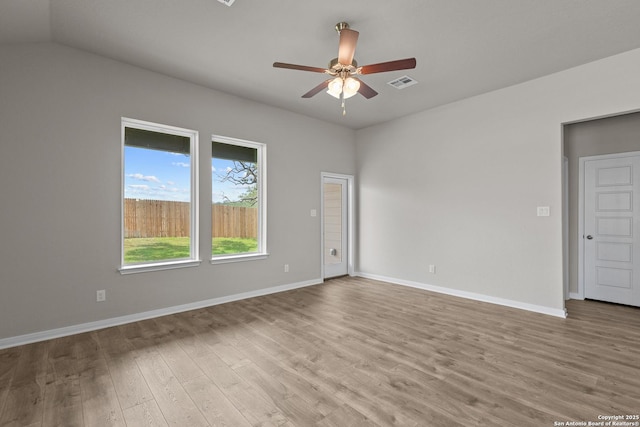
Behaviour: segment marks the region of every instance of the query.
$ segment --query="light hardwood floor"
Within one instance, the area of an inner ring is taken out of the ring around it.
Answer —
[[[332,279],[325,284],[0,351],[0,426],[247,426],[251,425],[322,426],[396,425],[407,426],[554,426],[554,422],[598,421],[598,415],[634,415],[640,413],[640,309],[588,301],[570,301],[568,320],[357,278]]]

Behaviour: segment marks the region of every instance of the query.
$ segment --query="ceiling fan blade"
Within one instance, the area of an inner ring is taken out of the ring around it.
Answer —
[[[407,69],[411,69],[416,67],[416,58],[408,58],[406,59],[398,60],[381,63],[374,64],[362,66],[359,72],[361,74],[369,74],[385,72],[399,70]]]
[[[360,83],[360,88],[359,86],[358,92],[362,95],[367,99],[369,99],[377,95],[378,93],[372,88],[363,82],[362,80],[358,79]]]
[[[300,65],[278,62],[274,62],[273,67],[277,68],[281,68],[297,70],[314,72],[323,73],[327,72],[327,70],[323,68]]]
[[[302,98],[310,98],[322,91],[326,89],[327,89],[328,85],[333,79],[329,79],[321,83],[303,95],[302,94]]]
[[[359,32],[347,28],[343,28],[340,32],[339,47],[338,58],[338,62],[343,65],[350,65],[352,64],[358,38]]]

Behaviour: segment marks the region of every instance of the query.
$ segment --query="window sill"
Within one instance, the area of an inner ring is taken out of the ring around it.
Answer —
[[[181,261],[163,262],[159,263],[145,264],[141,264],[122,266],[118,269],[122,275],[155,271],[183,268],[191,267],[195,267],[200,265],[202,261],[200,260],[183,260]]]
[[[268,253],[254,253],[250,254],[246,254],[225,256],[218,256],[211,259],[211,264],[219,264],[239,262],[258,260],[267,259],[269,255]]]

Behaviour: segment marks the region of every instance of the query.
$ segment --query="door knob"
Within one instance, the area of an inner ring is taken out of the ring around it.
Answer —
[[[585,237],[589,240],[592,240],[593,238],[593,236],[592,235],[588,235]]]

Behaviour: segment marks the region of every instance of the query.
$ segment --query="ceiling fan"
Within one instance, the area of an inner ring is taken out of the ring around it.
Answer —
[[[328,68],[322,68],[278,62],[273,62],[273,67],[329,74],[331,78],[324,81],[303,95],[302,98],[310,98],[323,90],[327,89],[327,93],[342,100],[343,115],[346,115],[345,100],[359,93],[368,99],[377,96],[377,92],[361,80],[354,76],[416,68],[416,58],[410,58],[374,64],[359,66],[354,58],[359,32],[349,28],[349,23],[341,22],[334,26],[339,35],[339,42],[338,57],[330,61]]]

